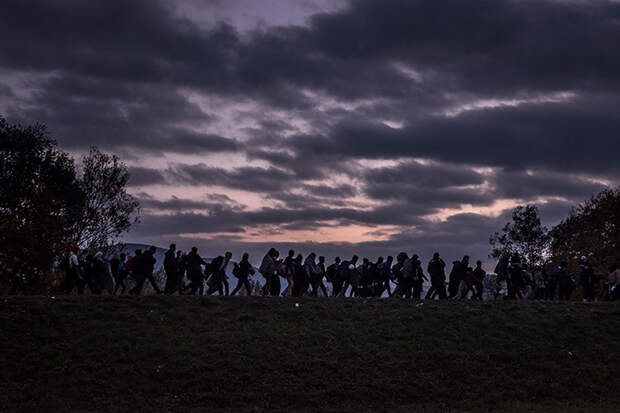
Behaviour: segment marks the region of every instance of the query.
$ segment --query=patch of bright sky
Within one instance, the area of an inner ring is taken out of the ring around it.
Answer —
[[[404,63],[399,62],[395,62],[393,65],[394,69],[401,75],[417,83],[422,82],[423,78],[421,73],[416,70],[412,67]]]
[[[175,8],[178,15],[189,19],[201,27],[211,27],[220,22],[224,22],[233,26],[240,31],[247,31],[275,26],[288,26],[293,25],[300,26],[308,24],[308,18],[313,14],[325,12],[333,12],[345,8],[348,3],[348,0],[168,0]]]
[[[298,242],[333,243],[356,243],[374,241],[384,241],[389,240],[390,235],[398,232],[396,227],[387,225],[373,227],[361,225],[343,225],[336,226],[317,223],[316,228],[311,230],[286,230],[285,236],[277,230],[277,227],[265,226],[263,230],[256,227],[248,228],[248,232],[240,236],[243,242],[281,242],[284,238],[288,242],[294,243]],[[213,234],[202,234],[202,236],[196,236],[196,234],[191,234],[192,238],[212,239],[217,237]]]
[[[562,91],[558,92],[530,97],[524,97],[500,99],[479,99],[464,103],[460,103],[442,112],[443,115],[449,117],[455,117],[465,112],[485,109],[489,109],[505,107],[516,107],[525,104],[561,103],[572,101],[577,95],[576,93],[568,91]]]

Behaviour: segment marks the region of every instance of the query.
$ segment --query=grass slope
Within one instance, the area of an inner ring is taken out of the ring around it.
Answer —
[[[534,411],[618,411],[620,404],[620,306],[609,304],[549,304],[415,303],[398,300],[310,299],[153,297],[135,298],[103,297],[19,297],[0,300],[0,411],[266,411]]]

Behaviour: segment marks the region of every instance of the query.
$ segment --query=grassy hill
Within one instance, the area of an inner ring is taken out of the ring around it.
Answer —
[[[585,411],[604,412],[620,410],[620,306],[609,304],[551,304],[417,303],[397,300],[226,298],[158,297],[31,297],[3,298],[0,302],[0,411],[178,411],[310,411],[437,411]]]

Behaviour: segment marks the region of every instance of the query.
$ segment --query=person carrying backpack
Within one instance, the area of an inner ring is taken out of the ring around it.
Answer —
[[[242,288],[240,287],[245,287],[248,296],[251,296],[251,287],[248,277],[256,273],[249,262],[249,255],[247,252],[243,254],[241,261],[240,260],[239,264],[234,263],[233,275],[238,278],[237,285],[230,295],[233,296]]]

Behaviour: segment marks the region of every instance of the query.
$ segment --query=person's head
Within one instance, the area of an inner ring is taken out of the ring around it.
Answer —
[[[356,263],[358,261],[358,257],[357,255],[353,255],[352,260],[350,260],[354,263]]]
[[[191,250],[192,253],[196,254],[198,250],[197,247],[192,247]]]
[[[408,259],[408,257],[407,253],[403,252],[402,252],[398,254],[396,259],[398,263],[401,263]]]
[[[135,256],[140,256],[142,254],[142,250],[140,249],[136,249],[135,252]]]
[[[170,250],[174,251],[175,249],[176,251],[176,244],[172,243],[171,245],[170,243]]]
[[[336,257],[335,258],[335,262],[339,264],[341,262],[341,258],[338,256]]]
[[[465,263],[468,263],[469,261],[469,257],[470,256],[466,255],[464,256],[462,261]]]
[[[296,261],[301,262],[302,262],[303,258],[302,254],[298,254],[296,258],[295,259]]]
[[[151,246],[149,249],[150,253],[153,254],[156,252],[156,248],[155,246]]]
[[[379,264],[383,263],[384,259],[382,256],[379,256],[377,260],[377,264]]]
[[[295,253],[296,252],[292,249],[288,251],[288,256],[293,257]]]
[[[309,260],[314,260],[316,258],[316,254],[313,252],[309,254],[307,258],[311,259]]]
[[[417,254],[413,254],[412,256],[412,260],[416,261],[418,260],[418,256]]]
[[[229,260],[232,256],[232,252],[228,251],[225,254],[225,258]]]
[[[120,255],[120,259],[121,261],[125,261],[126,257],[126,254],[125,253],[121,253]]]
[[[433,255],[433,259],[439,259],[440,255],[438,252],[435,252]]]
[[[178,258],[180,256],[182,255],[182,251],[180,249],[179,252],[178,250],[176,254]]]
[[[274,257],[276,260],[279,256],[279,252],[278,250],[274,250]]]
[[[319,256],[318,259],[319,263],[324,263],[325,261],[325,257],[323,256]]]
[[[248,260],[249,258],[249,254],[246,252],[244,252],[242,256],[242,260]]]

